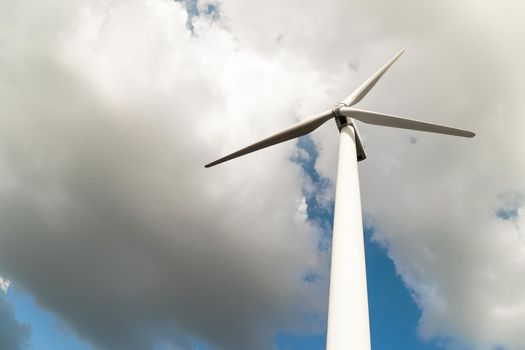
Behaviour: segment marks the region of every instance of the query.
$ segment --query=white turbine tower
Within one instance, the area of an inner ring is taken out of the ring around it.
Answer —
[[[475,134],[469,131],[353,108],[372,88],[382,76],[404,51],[402,50],[343,101],[331,109],[309,118],[271,136],[206,165],[207,168],[261,149],[308,134],[330,119],[335,119],[340,133],[340,140],[334,216],[327,335],[327,350],[367,350],[371,349],[364,245],[357,162],[365,159],[366,155],[354,119],[369,124],[451,135],[472,138]]]

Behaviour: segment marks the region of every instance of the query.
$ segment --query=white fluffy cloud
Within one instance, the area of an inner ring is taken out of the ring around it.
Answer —
[[[520,325],[525,323],[523,210],[524,183],[523,105],[518,96],[523,89],[521,62],[525,52],[519,33],[523,33],[518,2],[444,2],[430,5],[406,0],[392,4],[379,1],[315,3],[300,1],[257,2],[228,0],[216,2],[220,17],[193,17],[193,33],[187,27],[187,14],[181,3],[164,0],[86,1],[51,0],[45,3],[1,1],[0,19],[0,272],[31,292],[40,304],[58,314],[73,330],[103,348],[146,348],[159,338],[184,347],[190,337],[202,338],[223,349],[267,348],[276,329],[321,330],[327,294],[321,278],[315,283],[303,281],[306,274],[325,276],[326,258],[318,252],[319,229],[305,220],[302,187],[309,184],[299,167],[290,161],[295,145],[286,144],[209,171],[201,167],[209,160],[339,101],[402,46],[408,51],[362,104],[373,109],[474,129],[479,135],[471,141],[362,126],[369,157],[361,166],[363,205],[378,240],[384,244],[423,313],[420,326],[421,335],[453,337],[452,345],[488,349],[496,345],[512,349],[525,347]],[[335,174],[336,131],[333,125],[319,129],[314,136],[321,155],[316,166],[330,179]],[[316,316],[319,322],[304,324],[306,314]]]
[[[289,161],[293,148],[291,144],[226,167],[207,170],[202,165],[224,152],[279,125],[292,122],[299,109],[305,108],[302,99],[312,93],[316,76],[303,86],[302,67],[295,60],[275,61],[238,48],[230,32],[204,18],[196,20],[193,36],[186,26],[187,13],[180,3],[155,0],[126,2],[90,1],[40,8],[26,23],[24,18],[33,5],[26,1],[10,4],[1,28],[3,52],[1,93],[1,205],[0,264],[2,272],[34,295],[39,304],[58,314],[75,332],[104,348],[145,349],[159,339],[184,346],[192,336],[224,349],[267,349],[277,329],[322,330],[325,284],[303,280],[306,274],[321,274],[326,265],[317,250],[318,230],[305,220],[300,167]],[[320,319],[305,325],[303,319],[310,314]]]
[[[0,276],[0,288],[4,293],[8,293],[7,292],[10,286],[11,282],[9,280],[5,279]]]

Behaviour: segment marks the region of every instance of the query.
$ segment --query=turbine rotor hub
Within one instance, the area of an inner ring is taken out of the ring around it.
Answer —
[[[343,102],[338,102],[340,103],[335,104],[333,108],[332,109],[332,115],[333,113],[334,117],[338,117],[342,116],[340,112],[340,108],[345,107],[349,107],[351,106]]]

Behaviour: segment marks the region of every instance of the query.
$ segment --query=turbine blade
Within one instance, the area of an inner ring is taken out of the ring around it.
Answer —
[[[399,52],[388,62],[382,67],[373,75],[357,89],[349,96],[342,102],[348,106],[351,106],[361,101],[364,96],[370,91],[383,75],[393,64],[404,52],[404,49]]]
[[[351,108],[344,107],[340,109],[340,113],[344,115],[368,124],[384,126],[397,128],[421,131],[465,137],[471,138],[475,136],[475,133],[465,130],[430,123],[384,114]]]
[[[241,156],[276,144],[296,138],[307,134],[316,129],[328,120],[334,117],[331,111],[326,111],[322,113],[300,122],[284,130],[253,144],[224,157],[223,157],[204,166],[208,168],[227,161]]]

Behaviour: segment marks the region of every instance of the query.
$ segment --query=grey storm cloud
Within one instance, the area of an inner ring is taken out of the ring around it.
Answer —
[[[202,39],[195,38],[186,26],[187,13],[179,3],[164,1],[96,2],[56,3],[36,9],[28,2],[9,3],[2,13],[1,113],[0,258],[1,273],[31,293],[40,306],[56,313],[67,327],[100,347],[111,349],[147,349],[160,340],[188,349],[190,339],[201,339],[223,349],[268,349],[277,329],[321,330],[326,289],[321,277],[315,282],[304,280],[306,274],[324,275],[325,264],[317,249],[320,231],[306,219],[300,178],[304,176],[299,166],[287,160],[293,153],[292,144],[277,151],[282,157],[263,158],[249,164],[209,171],[202,165],[235,143],[249,139],[255,127],[273,127],[244,118],[245,107],[226,101],[225,93],[243,101],[246,85],[256,79],[260,90],[282,92],[284,97],[259,110],[261,114],[282,114],[289,111],[288,100],[293,83],[277,88],[269,84],[286,69],[246,53],[236,53],[230,33],[203,20]],[[239,131],[231,135],[231,145],[222,140],[221,131],[239,122]],[[26,12],[36,11],[30,21],[25,19]],[[312,314],[309,326],[301,320]],[[219,119],[226,114],[233,116],[229,121]],[[288,78],[298,80],[298,74],[289,73]]]
[[[276,331],[323,332],[326,309],[327,256],[318,247],[324,230],[306,219],[304,191],[312,191],[310,179],[293,160],[298,151],[292,142],[208,171],[203,164],[338,101],[402,47],[408,51],[362,103],[368,108],[475,130],[479,136],[469,141],[389,129],[361,127],[369,158],[360,165],[363,206],[375,239],[385,246],[400,275],[422,312],[419,329],[423,338],[446,337],[449,347],[520,349],[525,346],[521,325],[525,324],[525,246],[523,238],[524,155],[523,82],[514,77],[523,75],[522,3],[508,1],[423,3],[411,1],[335,1],[324,3],[299,1],[199,1],[200,15],[189,18],[183,3],[165,0],[17,1],[1,1],[0,23],[0,274],[31,293],[39,305],[55,313],[69,329],[103,349],[150,349],[159,339],[187,349],[192,339],[202,339],[221,349],[269,349]],[[332,124],[312,134],[320,153],[315,167],[327,178],[334,179],[337,132]],[[332,192],[319,193],[329,205]]]

